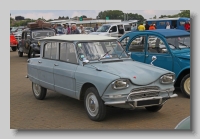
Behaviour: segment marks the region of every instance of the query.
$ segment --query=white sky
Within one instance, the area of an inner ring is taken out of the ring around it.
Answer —
[[[105,11],[103,10],[10,10],[11,16],[12,17],[14,18],[16,16],[23,16],[26,18],[37,19],[42,17],[47,20],[50,19],[56,19],[60,16],[67,16],[71,18],[76,16],[80,16],[85,15],[90,18],[96,18],[96,17],[100,11]],[[133,13],[133,14],[137,13],[141,15],[146,19],[148,19],[154,17],[155,15],[158,17],[161,15],[171,15],[176,14],[180,12],[180,10],[120,10],[123,11],[125,13]]]

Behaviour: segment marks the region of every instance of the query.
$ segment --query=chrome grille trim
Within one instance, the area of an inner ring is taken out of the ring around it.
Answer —
[[[151,87],[146,87],[136,88],[130,91],[132,92],[127,96],[127,100],[132,99],[130,100],[145,98],[156,97],[160,96],[159,95],[160,90],[159,87],[153,86]]]

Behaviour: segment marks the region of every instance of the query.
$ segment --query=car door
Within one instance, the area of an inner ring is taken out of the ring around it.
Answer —
[[[22,52],[26,52],[25,44],[27,43],[25,43],[26,37],[25,39],[26,35],[26,32],[23,32],[22,35],[21,42],[21,46],[20,44],[19,50]]]
[[[130,38],[128,44],[127,42],[126,50],[128,53],[131,52],[131,58],[136,61],[143,62],[145,62],[145,54],[146,56],[145,49],[146,43],[145,39],[146,41],[146,36],[144,35],[139,35],[137,36],[132,37],[134,38]],[[121,43],[123,41],[122,39]],[[126,37],[125,39],[127,39]]]
[[[168,47],[165,45],[167,45],[164,40],[164,39],[161,38],[161,37],[153,35],[148,35],[148,43],[146,51],[146,54],[145,63],[150,64],[151,64],[152,60],[152,57],[156,57],[156,59],[153,63],[154,66],[156,66],[172,71],[173,59]]]
[[[109,30],[109,33],[111,37],[118,37],[118,30],[116,25],[112,26]]]
[[[75,72],[78,66],[77,58],[74,44],[65,42],[61,43],[59,43],[60,45],[60,52],[59,61],[55,61],[54,64],[54,71],[53,69],[54,75],[54,81],[55,91],[56,91],[63,94],[71,97],[76,98],[75,95]]]
[[[41,59],[38,59],[38,76],[40,81],[40,85],[51,90],[54,90],[54,83],[53,72],[54,62],[56,59],[54,55],[56,55],[55,52],[52,51],[52,43],[50,42],[48,42],[44,44],[44,48],[42,49],[44,49],[43,56]],[[53,48],[54,50],[54,45]]]

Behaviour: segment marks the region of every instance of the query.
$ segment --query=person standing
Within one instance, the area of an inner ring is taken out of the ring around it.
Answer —
[[[67,34],[71,34],[71,29],[69,25],[67,25]]]
[[[186,21],[185,25],[184,26],[184,27],[186,31],[190,30],[190,25],[189,21]]]
[[[55,23],[52,28],[55,32],[55,34],[58,34],[57,29],[57,25]]]
[[[155,28],[153,24],[151,24],[149,28],[149,30],[155,30]]]
[[[80,34],[79,30],[77,28],[76,24],[72,24],[71,29],[71,34]]]
[[[166,27],[166,29],[171,29],[169,22],[165,23],[167,24]]]
[[[99,27],[98,28],[98,24],[96,24],[96,26],[94,28],[94,32],[96,32],[97,31]]]
[[[86,34],[84,29],[83,25],[80,25],[80,34]]]
[[[140,31],[144,31],[145,29],[145,27],[142,22],[138,27],[139,32]]]
[[[63,34],[67,34],[67,27],[65,23],[64,26],[62,30]]]
[[[150,27],[147,21],[146,20],[145,29],[145,30],[149,30],[149,26]]]

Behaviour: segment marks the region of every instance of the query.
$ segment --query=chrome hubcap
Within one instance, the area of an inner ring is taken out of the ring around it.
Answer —
[[[97,115],[99,110],[99,106],[98,101],[96,97],[93,93],[89,93],[86,98],[86,106],[88,113],[92,116],[96,116]]]
[[[184,83],[184,88],[187,94],[190,95],[190,77],[186,79]]]
[[[37,84],[33,83],[33,90],[35,95],[38,96],[40,95],[41,91],[41,87]]]

